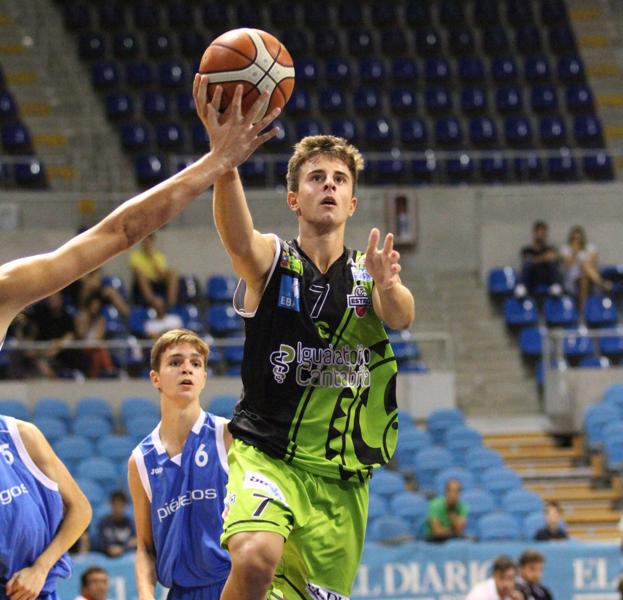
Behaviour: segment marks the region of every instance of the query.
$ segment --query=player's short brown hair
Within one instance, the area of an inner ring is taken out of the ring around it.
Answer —
[[[353,193],[356,186],[358,175],[364,168],[364,160],[359,150],[345,139],[330,135],[316,135],[303,138],[294,146],[294,152],[288,163],[287,178],[287,189],[294,192],[298,192],[300,169],[305,162],[316,155],[328,155],[340,159],[347,165],[353,180]]]
[[[529,564],[536,563],[544,563],[545,559],[543,555],[536,550],[528,549],[521,554],[519,558],[519,566],[523,567]]]
[[[180,329],[171,330],[161,335],[156,341],[151,351],[150,360],[151,369],[155,371],[159,371],[161,358],[165,351],[171,346],[184,343],[190,343],[204,359],[204,367],[207,367],[207,361],[209,353],[209,345],[195,333],[187,329]]]
[[[493,563],[492,568],[493,573],[503,573],[510,569],[515,569],[516,565],[514,561],[509,556],[505,555],[501,555],[495,558]]]

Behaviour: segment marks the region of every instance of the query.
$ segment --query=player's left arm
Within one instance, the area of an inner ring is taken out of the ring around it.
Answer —
[[[226,451],[229,452],[230,449],[233,442],[233,437],[230,431],[229,430],[229,425],[230,421],[227,421],[227,422],[223,428],[223,440]]]
[[[407,329],[412,323],[415,316],[415,302],[412,294],[401,282],[399,274],[401,269],[399,261],[400,255],[393,247],[393,234],[388,233],[385,239],[383,247],[379,250],[378,245],[380,238],[380,232],[377,228],[373,228],[370,233],[366,253],[365,265],[367,270],[373,278],[375,283],[372,294],[373,307],[376,314],[393,329]]]
[[[67,469],[56,455],[43,435],[35,425],[21,421],[17,421],[18,430],[27,451],[35,464],[49,479],[58,484],[64,507],[64,517],[56,534],[47,547],[31,566],[16,572],[6,584],[6,592],[11,600],[33,600],[38,597],[50,569],[84,532],[91,520],[92,510],[87,499]]]

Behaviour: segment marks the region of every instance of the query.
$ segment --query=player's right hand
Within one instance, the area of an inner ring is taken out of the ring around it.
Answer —
[[[243,85],[237,86],[232,100],[227,110],[223,115],[219,114],[223,90],[221,86],[217,86],[209,103],[207,99],[208,76],[196,73],[193,85],[193,95],[198,116],[206,128],[209,137],[211,153],[218,157],[227,169],[233,169],[244,161],[261,145],[276,135],[278,131],[277,127],[264,131],[280,113],[280,109],[276,108],[263,118],[258,121],[259,115],[264,111],[268,97],[268,92],[263,93],[256,101],[246,115],[242,114],[242,105]]]

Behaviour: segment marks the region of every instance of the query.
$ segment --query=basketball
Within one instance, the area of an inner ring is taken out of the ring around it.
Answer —
[[[295,71],[291,55],[282,43],[272,35],[262,30],[247,28],[241,28],[226,32],[214,40],[205,51],[200,62],[199,73],[209,75],[208,96],[209,101],[217,85],[221,85],[223,89],[220,109],[224,112],[233,97],[237,85],[243,84],[242,112],[246,113],[261,94],[266,90],[270,93],[265,109],[257,119],[261,119],[266,113],[275,108],[284,106],[292,93],[295,81]]]

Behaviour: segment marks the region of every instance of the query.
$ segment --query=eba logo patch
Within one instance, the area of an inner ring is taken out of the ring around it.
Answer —
[[[370,303],[370,300],[366,289],[363,285],[358,285],[353,288],[353,293],[347,295],[347,304],[349,308],[353,308],[357,317],[363,317]]]
[[[300,286],[298,278],[286,275],[281,275],[280,286],[278,301],[278,306],[285,309],[292,310],[296,312],[300,312]]]

